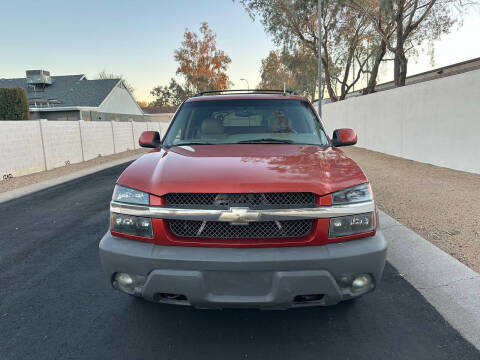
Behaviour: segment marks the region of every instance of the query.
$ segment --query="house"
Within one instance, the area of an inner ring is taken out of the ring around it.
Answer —
[[[108,79],[88,80],[85,75],[50,76],[50,72],[43,70],[26,70],[26,78],[0,79],[0,88],[20,87],[25,89],[29,103],[30,119],[67,120],[106,121],[114,120],[119,121],[149,121],[149,117],[141,109],[121,79]]]

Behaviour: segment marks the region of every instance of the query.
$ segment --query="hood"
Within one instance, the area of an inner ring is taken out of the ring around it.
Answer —
[[[168,193],[183,192],[226,193],[270,192],[311,192],[322,195],[366,182],[366,177],[356,163],[350,159],[338,148],[327,148],[309,145],[277,144],[236,144],[234,145],[208,145],[173,147],[167,150],[159,149],[143,156],[130,165],[117,180],[119,184],[160,196]]]

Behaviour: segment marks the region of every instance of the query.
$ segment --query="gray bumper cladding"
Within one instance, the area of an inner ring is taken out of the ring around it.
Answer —
[[[191,305],[200,308],[214,308],[247,307],[271,309],[298,306],[333,305],[353,296],[348,289],[340,287],[336,279],[345,276],[368,274],[373,278],[374,284],[381,279],[386,257],[386,243],[380,231],[375,236],[346,242],[315,246],[272,248],[221,248],[162,246],[114,237],[110,233],[106,233],[100,243],[100,253],[102,264],[110,282],[116,272],[145,276],[146,282],[139,288],[138,295],[152,301]]]

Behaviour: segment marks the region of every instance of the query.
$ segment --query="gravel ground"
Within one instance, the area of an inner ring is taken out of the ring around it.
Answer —
[[[364,171],[371,182],[377,203],[382,210],[420,235],[474,270],[480,273],[480,175],[448,169],[388,155],[356,147],[344,148],[344,152],[358,163]]]
[[[128,151],[112,155],[99,157],[85,162],[69,165],[51,170],[36,173],[0,181],[0,193],[1,193],[16,189],[33,184],[65,175],[90,167],[117,160],[130,157],[136,154],[140,155],[149,151],[148,149],[139,149],[137,150]]]

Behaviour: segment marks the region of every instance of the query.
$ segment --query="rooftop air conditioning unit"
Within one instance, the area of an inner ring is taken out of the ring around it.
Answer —
[[[27,84],[30,85],[35,85],[44,86],[51,85],[52,83],[51,77],[49,71],[41,70],[27,70],[26,73]]]

